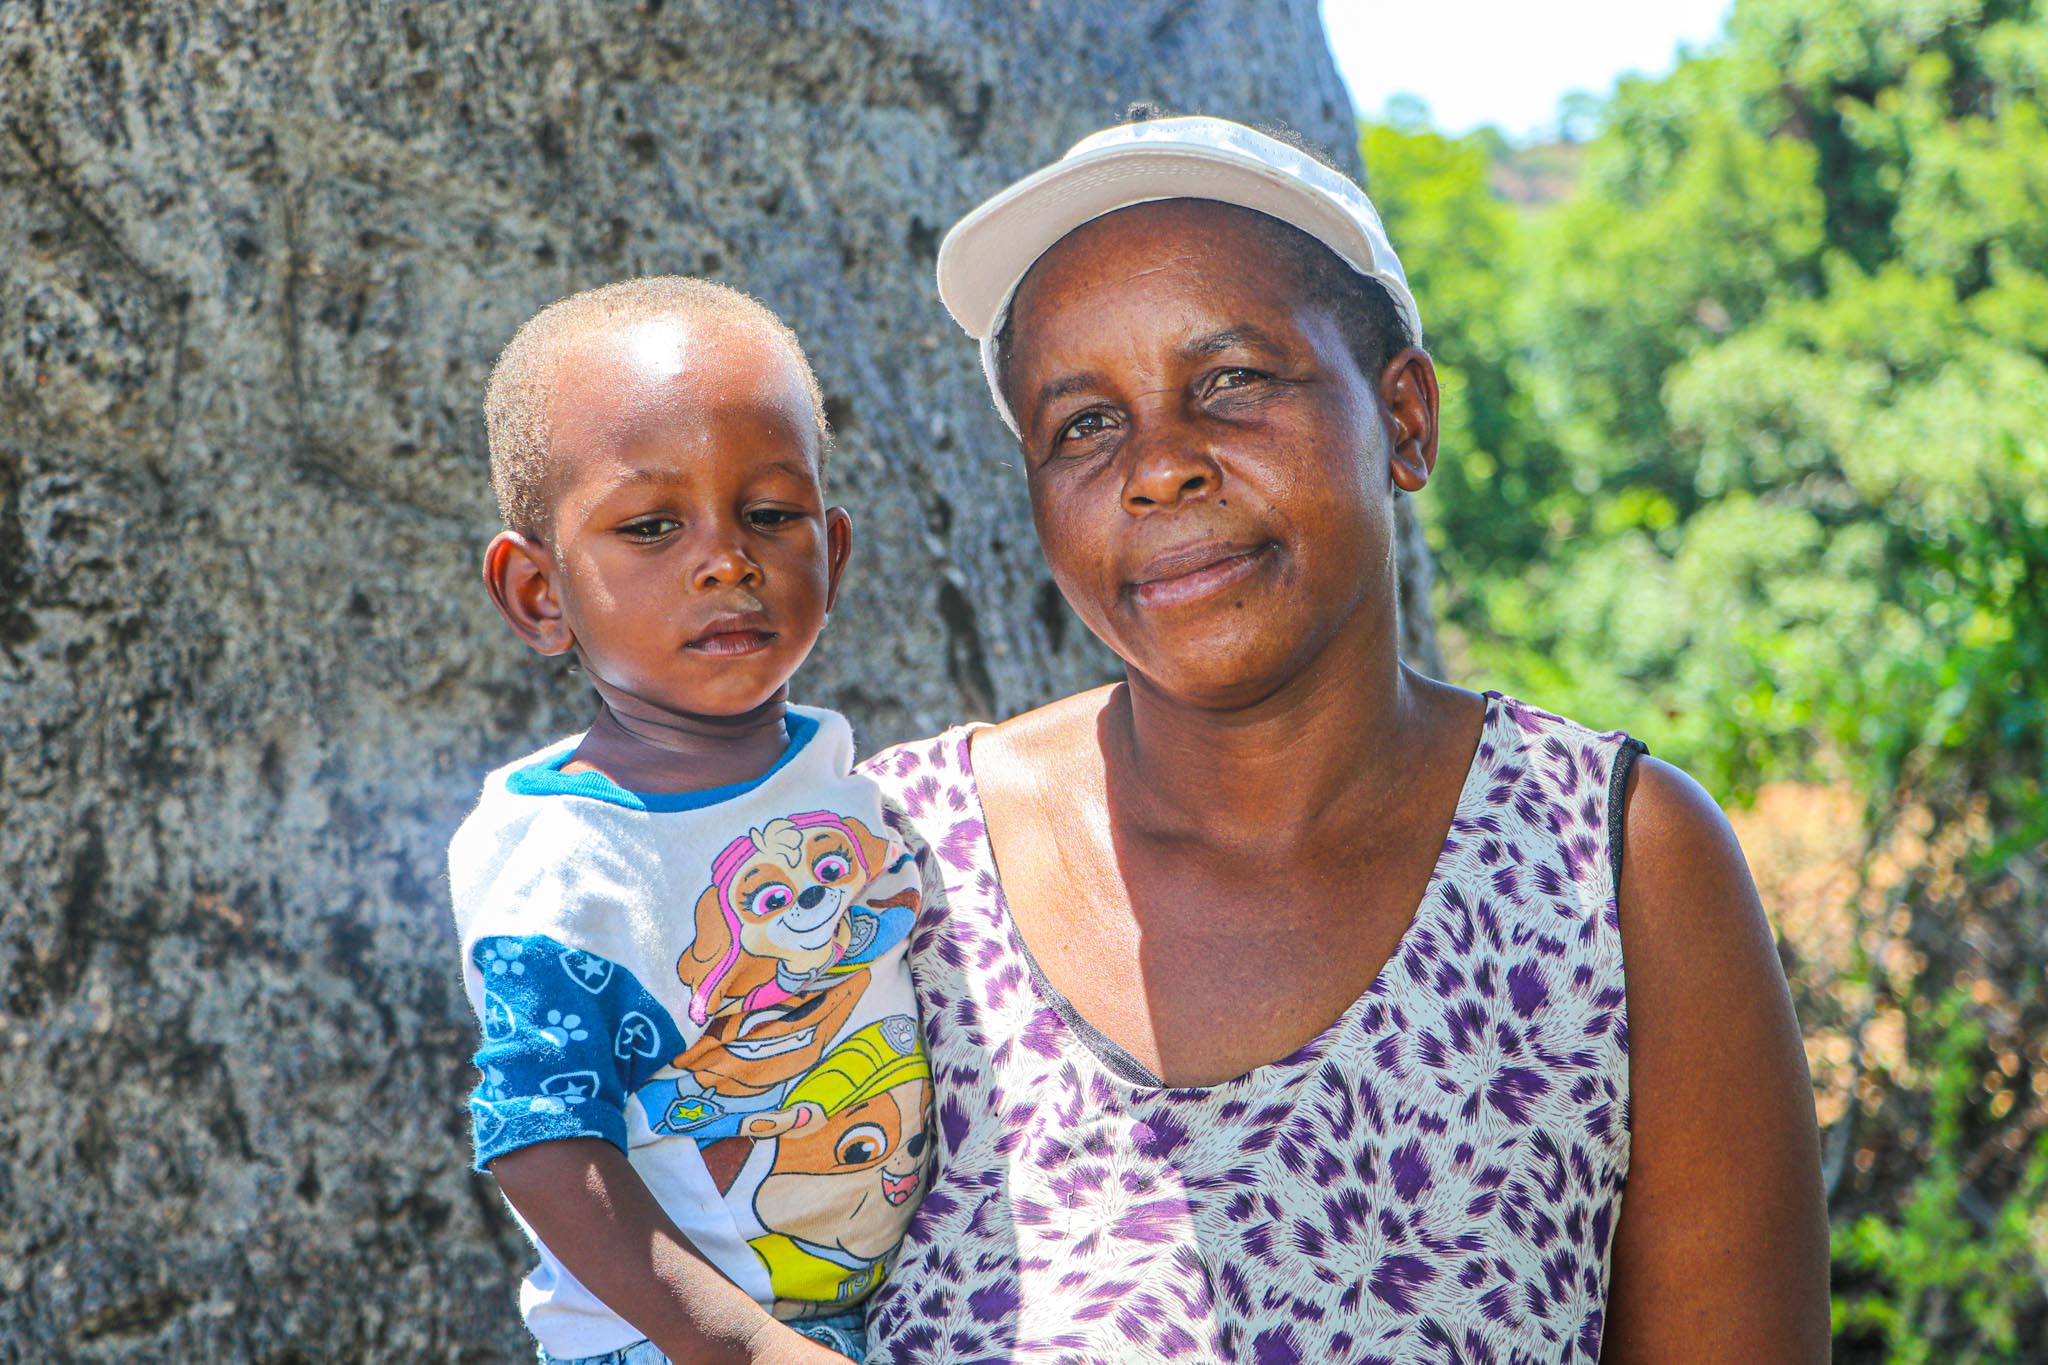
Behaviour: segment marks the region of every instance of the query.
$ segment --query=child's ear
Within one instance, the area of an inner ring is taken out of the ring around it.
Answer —
[[[852,524],[850,515],[843,507],[829,507],[825,513],[827,537],[828,573],[827,612],[833,609],[844,570],[850,556],[852,541]]]
[[[544,655],[560,655],[574,647],[575,640],[562,611],[551,555],[542,543],[521,533],[507,529],[492,538],[484,552],[483,573],[486,588],[505,621],[533,648]]]

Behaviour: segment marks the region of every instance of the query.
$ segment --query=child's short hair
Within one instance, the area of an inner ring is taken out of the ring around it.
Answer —
[[[569,346],[597,332],[665,319],[762,326],[785,342],[803,380],[818,432],[820,478],[830,435],[822,395],[810,365],[794,332],[764,304],[737,289],[685,275],[632,278],[580,292],[548,305],[521,326],[499,356],[488,382],[485,405],[492,483],[506,527],[527,535],[541,535],[552,527],[547,492],[550,458],[549,402],[560,357]]]

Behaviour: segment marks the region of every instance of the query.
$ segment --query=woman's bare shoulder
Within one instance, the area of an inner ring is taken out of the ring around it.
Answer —
[[[972,745],[978,766],[996,762],[1035,764],[1050,754],[1095,747],[1101,714],[1111,703],[1119,685],[1113,684],[1074,694],[975,732]]]
[[[1719,1360],[1798,1363],[1826,1360],[1829,1327],[1827,1221],[1820,1185],[1818,1141],[1801,1036],[1770,928],[1729,822],[1711,797],[1679,768],[1644,758],[1629,773],[1624,820],[1624,859],[1619,899],[1629,1018],[1632,1149],[1626,1201],[1615,1241],[1605,1361]]]
[[[986,802],[1058,785],[1090,771],[1096,774],[1092,785],[1100,786],[1101,758],[1099,726],[1103,712],[1112,702],[1118,687],[1114,684],[1075,694],[973,733],[972,755],[976,784]]]

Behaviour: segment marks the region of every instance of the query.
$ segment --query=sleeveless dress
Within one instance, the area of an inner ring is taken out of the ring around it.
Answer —
[[[912,938],[912,966],[935,1078],[939,1169],[887,1281],[868,1306],[871,1362],[1084,1362],[1107,1361],[1595,1362],[1599,1354],[1613,1235],[1629,1161],[1627,1027],[1616,895],[1624,770],[1642,746],[1488,693],[1483,729],[1445,843],[1413,922],[1372,984],[1332,1025],[1291,1055],[1211,1087],[1166,1088],[1080,1016],[1037,969],[1008,914],[985,830],[965,728],[880,753],[862,769],[883,787],[888,819],[923,866],[925,898]]]

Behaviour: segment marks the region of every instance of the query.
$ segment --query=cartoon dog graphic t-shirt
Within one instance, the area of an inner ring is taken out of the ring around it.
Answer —
[[[484,1032],[471,1111],[478,1169],[520,1146],[567,1137],[597,1137],[617,1145],[699,1252],[783,1319],[823,1316],[853,1309],[878,1285],[925,1185],[932,1086],[904,953],[918,904],[918,869],[884,829],[875,788],[849,775],[852,735],[836,713],[790,707],[788,753],[756,783],[678,796],[635,795],[595,773],[563,774],[575,736],[493,774],[450,847],[450,875],[466,985]],[[614,1351],[641,1336],[575,1281],[535,1237],[542,1258],[521,1292],[528,1327],[551,1354],[570,1357]]]

